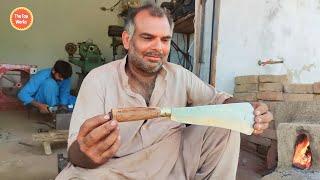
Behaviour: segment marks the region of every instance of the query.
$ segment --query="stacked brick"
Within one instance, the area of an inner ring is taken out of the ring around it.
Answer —
[[[288,79],[286,75],[252,75],[248,76],[239,76],[235,78],[235,82],[234,97],[242,101],[255,101],[259,100],[272,101],[282,101],[284,100],[283,91],[284,84],[288,83]]]
[[[265,101],[320,101],[320,82],[315,83],[311,84],[293,84],[289,83],[287,75],[250,75],[248,76],[239,76],[235,78],[234,97],[241,101],[256,101],[260,100]]]

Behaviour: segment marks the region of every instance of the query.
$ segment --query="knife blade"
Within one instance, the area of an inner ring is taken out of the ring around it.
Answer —
[[[231,104],[208,105],[204,106],[184,107],[163,108],[155,107],[142,107],[120,108],[111,110],[111,117],[116,120],[120,122],[136,121],[139,120],[152,119],[160,117],[168,117],[172,120],[180,123],[191,124],[224,128],[240,132],[248,135],[252,134],[253,130],[254,119],[253,106],[249,103],[235,103]]]

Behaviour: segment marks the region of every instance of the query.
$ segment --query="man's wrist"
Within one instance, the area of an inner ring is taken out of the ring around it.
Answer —
[[[31,105],[35,106],[33,107],[39,108],[40,107],[40,103],[34,100],[31,102]]]
[[[69,148],[68,153],[69,159],[72,164],[79,167],[85,168],[92,169],[96,168],[102,164],[97,164],[94,162],[86,155],[80,150],[80,147],[78,142],[77,140],[73,142]]]

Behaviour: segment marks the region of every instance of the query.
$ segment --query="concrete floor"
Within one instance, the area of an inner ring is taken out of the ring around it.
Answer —
[[[9,112],[0,112],[0,180],[45,180],[54,179],[58,172],[57,167],[57,153],[62,153],[66,156],[66,143],[52,145],[53,154],[48,156],[44,154],[43,148],[41,144],[32,141],[32,133],[37,133],[38,129],[49,129],[47,125],[36,123],[40,121],[42,122],[47,118],[33,112],[29,118],[27,112],[21,111],[13,111]],[[259,173],[264,167],[263,160],[245,151],[241,151],[240,156],[237,176],[237,180],[254,180],[262,178]]]
[[[48,156],[44,154],[43,147],[38,143],[32,141],[32,133],[36,133],[39,128],[45,129],[49,129],[48,126],[37,123],[39,121],[43,120],[43,117],[33,113],[32,113],[29,119],[27,112],[19,111],[13,112],[0,112],[0,179],[5,180],[43,180],[54,179],[57,174],[57,153],[66,153],[66,144],[56,144],[52,146],[53,154]]]

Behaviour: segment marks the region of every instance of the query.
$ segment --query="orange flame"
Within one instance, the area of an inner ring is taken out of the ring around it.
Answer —
[[[295,147],[295,151],[293,159],[293,165],[298,168],[303,169],[309,169],[311,166],[311,158],[312,156],[309,148],[310,142],[307,136],[305,135],[303,135],[303,137],[302,141],[297,143]]]

